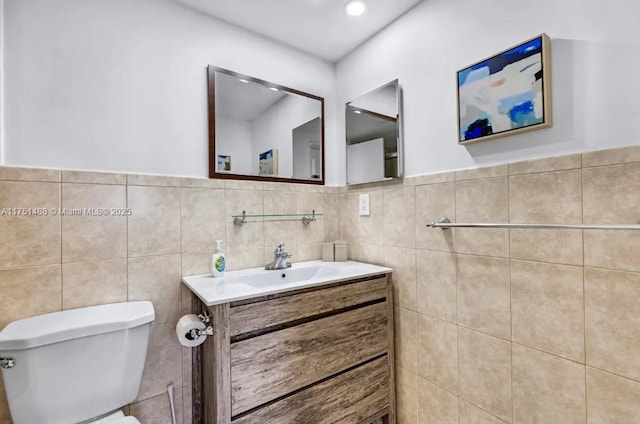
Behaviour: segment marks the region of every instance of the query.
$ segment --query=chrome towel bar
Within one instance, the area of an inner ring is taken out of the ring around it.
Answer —
[[[442,217],[437,221],[426,225],[425,227],[446,229],[453,228],[508,228],[531,229],[569,229],[592,230],[640,230],[640,224],[614,225],[610,224],[534,224],[516,223],[512,224],[502,223],[453,223],[446,217]]]

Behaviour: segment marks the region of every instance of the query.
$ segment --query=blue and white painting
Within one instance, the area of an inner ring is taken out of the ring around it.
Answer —
[[[546,57],[544,34],[532,40],[458,72],[459,120],[459,139],[461,143],[477,141],[488,136],[504,135],[510,131],[536,126],[548,126],[550,122],[545,115],[545,79],[543,61]]]

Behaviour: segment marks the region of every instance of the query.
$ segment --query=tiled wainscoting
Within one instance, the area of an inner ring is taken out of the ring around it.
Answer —
[[[399,424],[436,423],[587,423],[633,423],[640,414],[640,270],[640,232],[618,231],[473,229],[446,230],[425,228],[426,224],[446,215],[453,221],[540,223],[636,223],[640,218],[640,146],[531,161],[495,167],[407,178],[403,181],[344,188],[82,172],[0,167],[0,208],[132,208],[131,217],[46,216],[0,217],[0,327],[16,319],[57,310],[129,300],[152,299],[158,315],[152,330],[147,366],[139,399],[129,409],[144,423],[171,424],[166,386],[172,382],[177,389],[179,422],[190,424],[191,352],[177,343],[173,328],[179,316],[189,311],[189,293],[181,287],[180,276],[207,273],[216,238],[225,240],[230,269],[256,267],[270,261],[275,245],[284,240],[295,261],[319,259],[323,240],[347,239],[351,259],[394,267],[396,313],[396,348]],[[314,210],[325,215],[306,227],[299,221],[250,222],[241,229],[233,228],[232,214],[306,213]],[[371,194],[371,217],[358,217],[358,194]],[[0,424],[10,424],[4,395],[0,392]]]
[[[81,208],[130,208],[133,215],[100,217],[80,216],[0,216],[0,328],[14,320],[39,314],[85,306],[131,300],[152,300],[156,310],[143,382],[138,400],[130,406],[130,412],[146,424],[171,424],[166,386],[174,383],[179,423],[191,423],[191,351],[178,345],[174,329],[179,316],[190,310],[190,295],[186,289],[181,289],[181,275],[207,274],[216,239],[224,239],[230,269],[262,266],[272,259],[275,246],[283,240],[296,261],[321,259],[321,242],[338,238],[338,209],[336,189],[305,185],[206,180],[166,177],[0,167],[0,214],[4,208],[76,209]],[[314,211],[325,215],[306,227],[299,221],[262,222],[253,218],[241,229],[234,228],[231,216],[246,210],[248,214],[303,213]],[[0,378],[0,424],[10,424],[9,414]]]
[[[353,259],[394,267],[393,279],[396,289],[396,349],[399,424],[482,423],[635,423],[640,413],[640,231],[620,231],[469,229],[446,230],[425,228],[427,224],[445,215],[455,222],[636,224],[640,218],[640,146],[517,163],[502,166],[405,179],[402,184],[373,185],[340,194],[340,236],[349,240]],[[358,217],[357,196],[362,192],[371,194],[371,217]]]

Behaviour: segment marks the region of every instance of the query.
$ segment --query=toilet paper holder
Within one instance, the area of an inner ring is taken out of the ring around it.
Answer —
[[[214,330],[212,326],[208,325],[211,321],[210,315],[206,310],[200,314],[198,316],[203,323],[208,326],[204,330],[196,329],[191,329],[185,336],[190,340],[196,340],[203,336],[210,336],[214,335]]]

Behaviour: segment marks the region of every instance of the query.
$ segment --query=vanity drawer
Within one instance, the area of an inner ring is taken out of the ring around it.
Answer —
[[[374,413],[378,412],[390,407],[389,367],[388,359],[386,355],[377,359],[278,401],[234,420],[233,424],[258,424],[273,423],[302,424],[360,424]]]
[[[383,300],[374,304],[231,344],[230,358],[231,367],[232,417],[338,373],[386,352],[390,349],[389,324],[389,304]]]
[[[387,296],[387,278],[383,277],[365,281],[308,291],[301,293],[283,296],[248,304],[237,306],[231,305],[229,323],[231,337],[305,318],[384,298]]]

